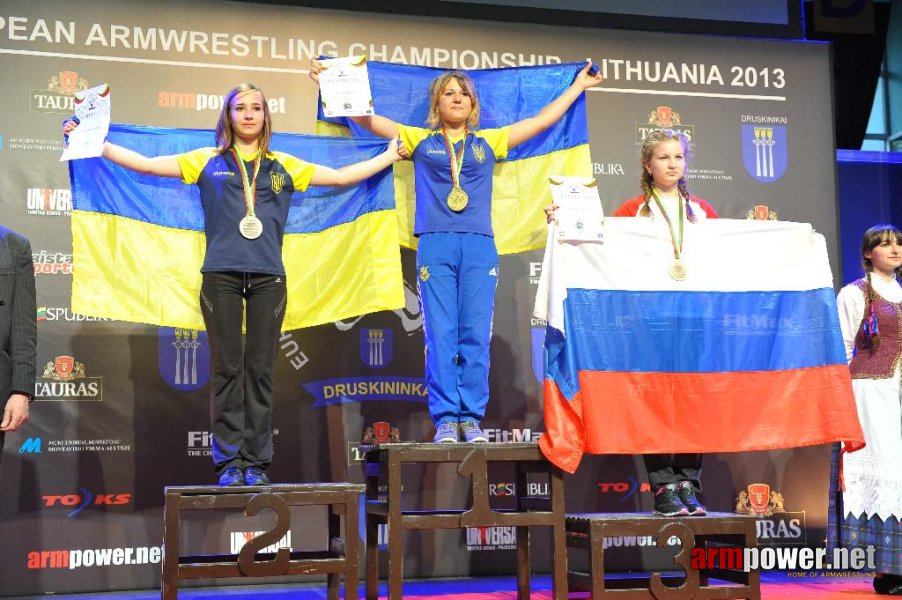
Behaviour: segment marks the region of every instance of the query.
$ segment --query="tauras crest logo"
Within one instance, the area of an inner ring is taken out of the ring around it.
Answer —
[[[770,485],[763,483],[751,483],[746,489],[739,492],[736,503],[736,513],[757,517],[756,526],[757,536],[760,544],[771,545],[803,545],[807,544],[805,511],[792,512],[785,509],[783,495],[779,492],[771,489]]]
[[[74,71],[61,71],[50,77],[46,90],[31,90],[31,112],[70,114],[74,112],[75,99],[74,94],[90,87],[88,81],[80,76]]]
[[[34,400],[73,401],[102,401],[102,377],[88,377],[83,363],[77,362],[73,356],[61,355],[46,363],[42,373],[42,380],[35,382]]]
[[[68,381],[85,377],[85,371],[83,363],[76,362],[72,356],[59,356],[53,361],[49,361],[46,365],[42,376],[46,379],[51,379],[57,381]]]

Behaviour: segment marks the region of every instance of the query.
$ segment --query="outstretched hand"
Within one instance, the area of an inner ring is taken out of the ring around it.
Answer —
[[[395,137],[390,142],[386,151],[387,153],[391,153],[394,162],[407,158],[408,154],[406,147],[401,141],[399,137]]]
[[[76,129],[79,124],[79,120],[74,116],[72,116],[63,121],[62,126],[62,130],[66,143],[68,143],[68,137],[70,133]]]
[[[318,59],[312,57],[310,64],[310,68],[308,74],[311,79],[318,84],[319,82],[319,75],[324,69],[323,63]]]
[[[593,65],[591,59],[587,59],[587,62],[585,66],[576,76],[575,81],[583,90],[600,84],[603,80],[600,71],[596,69],[594,75],[589,72]]]

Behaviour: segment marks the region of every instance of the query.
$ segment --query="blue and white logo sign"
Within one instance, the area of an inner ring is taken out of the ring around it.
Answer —
[[[748,174],[758,181],[768,183],[780,179],[786,172],[788,160],[787,141],[787,131],[785,126],[777,125],[765,125],[742,124],[742,141],[743,163]]]
[[[161,377],[170,387],[180,391],[191,391],[199,389],[208,383],[210,375],[210,351],[206,332],[190,329],[164,327],[159,329],[159,341],[158,364]]]
[[[393,330],[384,328],[376,329],[369,329],[365,328],[360,331],[360,357],[367,366],[374,369],[380,369],[384,368],[391,362],[393,355]]]

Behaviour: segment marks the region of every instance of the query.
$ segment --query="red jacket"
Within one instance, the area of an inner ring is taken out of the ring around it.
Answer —
[[[623,217],[635,217],[638,213],[645,200],[644,195],[640,195],[632,199],[628,200],[622,204],[615,211],[612,216]],[[700,206],[708,218],[718,218],[719,216],[713,207],[709,203],[702,199],[695,196],[690,195],[690,200]]]

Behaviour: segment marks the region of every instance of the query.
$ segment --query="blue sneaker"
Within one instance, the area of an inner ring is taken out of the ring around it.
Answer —
[[[244,475],[240,467],[236,466],[230,466],[221,473],[219,480],[219,487],[232,487],[245,485]]]
[[[432,442],[436,443],[457,443],[459,440],[459,425],[457,422],[449,421],[439,423],[436,427],[436,432]]]
[[[484,443],[488,442],[488,438],[481,428],[479,423],[475,421],[462,421],[459,426],[461,432],[463,436],[463,441],[469,443]]]
[[[270,481],[264,470],[259,467],[252,466],[244,468],[244,480],[246,485],[251,486],[265,486],[270,485]]]

